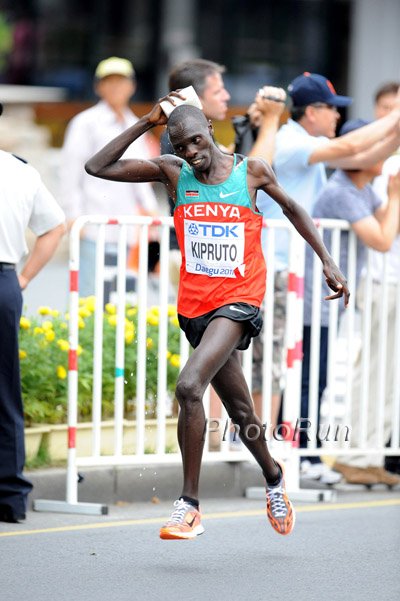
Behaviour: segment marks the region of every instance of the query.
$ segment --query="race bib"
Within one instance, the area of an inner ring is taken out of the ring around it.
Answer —
[[[186,261],[186,271],[189,273],[207,275],[211,277],[225,277],[236,278],[235,270],[244,276],[244,245],[245,241],[244,230],[244,223],[229,223],[196,221],[189,219],[184,219],[184,238]]]

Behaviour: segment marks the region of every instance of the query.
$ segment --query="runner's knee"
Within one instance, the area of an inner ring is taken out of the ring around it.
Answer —
[[[180,378],[177,384],[175,393],[177,401],[181,405],[187,405],[191,403],[202,402],[203,391],[199,383],[195,381],[190,380],[186,378]]]

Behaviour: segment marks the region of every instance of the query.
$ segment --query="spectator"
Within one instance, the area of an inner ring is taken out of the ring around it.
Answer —
[[[378,377],[379,370],[378,343],[380,316],[382,276],[384,272],[383,265],[384,254],[378,252],[372,252],[372,269],[371,273],[373,281],[372,290],[370,354],[370,380],[369,385],[370,395],[368,405],[368,445],[373,446],[376,442],[377,435],[373,393]],[[365,477],[366,472],[371,479],[384,480],[389,484],[394,481],[384,472],[382,468],[390,472],[400,474],[399,456],[386,456],[384,463],[381,454],[371,456],[339,456],[334,467],[342,473],[348,482],[352,482],[357,474]],[[400,270],[400,234],[397,235],[386,255],[387,266],[388,302],[388,325],[396,322],[396,291]],[[391,425],[389,412],[394,400],[394,391],[393,387],[395,366],[394,361],[395,339],[394,341],[395,328],[389,326],[387,331],[385,377],[386,386],[385,393],[385,435],[389,436]],[[375,118],[381,118],[388,114],[395,105],[399,88],[399,82],[389,82],[378,89],[375,95]],[[388,177],[400,170],[400,156],[399,151],[388,159],[383,166],[382,175],[376,178],[373,183],[373,189],[386,205],[388,200],[387,189]],[[353,414],[352,419],[355,425],[352,432],[352,443],[354,447],[357,443],[359,414],[360,408],[355,395],[359,395],[359,384],[361,375],[362,355],[361,350],[356,358],[353,370],[355,384],[353,394]],[[364,284],[362,279],[358,294],[358,305],[362,309]]]
[[[380,118],[386,116],[394,107],[400,86],[398,81],[392,81],[381,86],[377,91],[375,95],[375,118]],[[387,202],[387,196],[386,191],[388,174],[397,168],[400,168],[400,148],[398,148],[395,155],[388,159],[383,168],[383,174],[374,181],[373,186],[378,195],[380,195]],[[400,236],[397,236],[391,248],[388,252],[389,277],[388,282],[392,285],[396,283],[397,279],[397,274],[400,273]],[[383,272],[382,265],[383,256],[378,253],[373,253],[372,267],[374,281],[377,283],[381,282],[381,277]],[[400,474],[400,456],[387,456],[385,459],[385,469],[394,473]],[[388,374],[387,380],[390,381],[390,374]]]
[[[67,127],[62,153],[61,176],[61,201],[70,225],[79,216],[85,214],[108,215],[126,215],[153,214],[158,212],[156,197],[150,183],[119,183],[115,185],[107,181],[90,178],[85,172],[83,167],[87,159],[114,137],[134,124],[138,120],[129,107],[129,101],[135,92],[137,84],[134,70],[131,62],[125,58],[112,57],[99,62],[95,72],[95,90],[100,99],[96,105],[75,116]],[[94,293],[95,242],[97,235],[97,227],[88,225],[83,229],[80,246],[80,275],[79,290],[81,295],[86,296]],[[148,136],[144,136],[129,149],[127,153],[147,159],[154,155],[150,145]],[[115,255],[118,235],[118,229],[110,227],[106,229],[106,254]],[[136,228],[130,228],[128,238],[130,247],[136,245]]]
[[[1,176],[0,191],[0,318],[2,323],[0,341],[0,521],[17,522],[25,519],[28,495],[33,486],[23,475],[25,459],[23,403],[21,393],[18,339],[22,306],[22,297],[21,293],[52,256],[65,230],[63,212],[43,183],[37,171],[23,161],[4,151],[0,151]],[[20,274],[16,274],[16,266],[27,252],[25,232],[28,226],[37,236],[33,249]]]
[[[399,119],[400,115],[400,100],[398,99],[394,108],[386,117],[335,139],[336,129],[340,116],[337,107],[347,107],[352,101],[351,97],[337,95],[332,83],[322,75],[305,72],[293,80],[287,89],[292,102],[291,118],[281,127],[276,136],[273,166],[279,182],[285,190],[311,214],[317,197],[327,182],[326,167],[349,169],[365,168],[373,165],[379,160],[387,157],[400,143]],[[275,244],[275,262],[282,288],[287,290],[288,248],[288,236],[284,230],[276,231]],[[257,204],[267,219],[284,219],[283,211],[266,195],[260,195]],[[313,458],[313,462],[319,464],[320,474],[314,465],[313,474],[331,483],[338,481],[339,475],[328,470],[319,458]],[[276,310],[284,321],[286,311],[285,294],[275,301]],[[281,339],[273,341],[284,348],[283,330]],[[274,372],[279,376],[279,368]]]
[[[388,203],[383,208],[381,200],[372,189],[371,183],[374,178],[381,174],[383,163],[382,159],[371,167],[364,169],[335,171],[319,196],[313,211],[313,217],[320,219],[338,219],[348,221],[357,238],[356,284],[358,283],[362,269],[365,264],[367,247],[383,252],[388,251],[398,231],[400,212],[400,174],[391,177],[388,188]],[[313,288],[313,259],[307,249],[306,257],[304,313],[301,417],[310,419],[308,410],[312,300]],[[318,406],[318,426],[321,397],[327,382],[328,345],[329,327],[329,307],[323,300],[329,292],[323,279],[321,289],[321,307]],[[347,467],[342,463],[336,462],[334,466],[337,471],[343,474],[348,482],[368,485],[380,482],[391,485],[400,483],[400,478],[385,471]],[[351,421],[352,430],[351,437],[352,445],[357,446],[355,434],[359,420],[359,405],[361,377],[355,377],[353,385],[353,415]],[[309,478],[318,477],[323,482],[328,468],[325,464],[313,463],[311,458],[304,457],[301,466],[303,471]],[[348,232],[342,232],[340,247],[340,268],[344,273],[348,273]],[[360,119],[345,122],[339,132],[342,136],[363,126],[368,123]],[[308,436],[306,432],[300,432],[300,446],[304,449],[307,445]],[[331,247],[331,233],[328,229],[324,234],[324,242],[329,250]],[[354,465],[354,458],[347,457],[345,462]],[[371,416],[370,428],[375,421]],[[373,325],[376,337],[378,328]],[[376,345],[375,352],[379,349]]]

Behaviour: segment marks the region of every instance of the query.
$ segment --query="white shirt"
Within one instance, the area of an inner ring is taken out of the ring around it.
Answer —
[[[65,221],[64,213],[52,195],[43,183],[39,174],[34,168],[18,159],[8,152],[0,151],[0,262],[17,264],[28,251],[25,236],[26,227],[31,229],[36,236],[41,236],[61,224]]]
[[[157,201],[151,183],[130,183],[110,181],[88,175],[84,168],[86,161],[113,139],[139,120],[128,108],[124,113],[124,123],[118,121],[115,113],[107,103],[100,101],[94,106],[75,116],[70,122],[67,128],[61,158],[60,179],[61,204],[65,211],[68,220],[75,219],[81,215],[91,214],[115,217],[119,215],[136,215],[143,211],[148,214],[158,213]],[[143,135],[133,142],[122,157],[150,159],[149,148]],[[112,243],[118,240],[118,228],[110,226],[106,230],[106,241]],[[87,226],[84,231],[84,236],[92,241],[96,239],[98,231],[97,226]],[[130,231],[131,241],[134,233]]]
[[[374,281],[381,282],[383,273],[383,263],[384,257],[386,254],[388,283],[397,284],[400,278],[400,234],[398,234],[395,239],[390,249],[387,253],[383,253],[376,251],[373,252],[372,265],[372,277]],[[373,187],[375,191],[385,204],[387,201],[387,188],[389,175],[397,173],[400,168],[400,154],[395,154],[387,159],[383,166],[382,175],[376,178],[373,183]]]
[[[276,134],[273,166],[278,182],[285,192],[305,209],[311,215],[313,209],[318,196],[327,181],[324,163],[309,164],[309,158],[316,148],[327,141],[326,137],[318,137],[310,135],[301,125],[290,118],[287,123],[282,126]],[[266,219],[286,219],[279,205],[265,193],[259,191],[257,195],[257,206]],[[276,250],[275,257],[278,270],[286,269],[288,264],[288,249],[289,239],[287,234],[282,230],[276,230]]]

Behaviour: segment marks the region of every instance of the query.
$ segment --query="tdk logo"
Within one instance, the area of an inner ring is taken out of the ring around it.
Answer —
[[[238,238],[238,234],[236,232],[238,226],[236,225],[207,224],[203,223],[191,223],[188,228],[188,233],[194,236],[201,235],[204,237],[221,238],[233,237]]]
[[[191,223],[188,228],[189,235],[190,234],[194,236],[197,236],[199,232],[197,225],[195,223]]]

